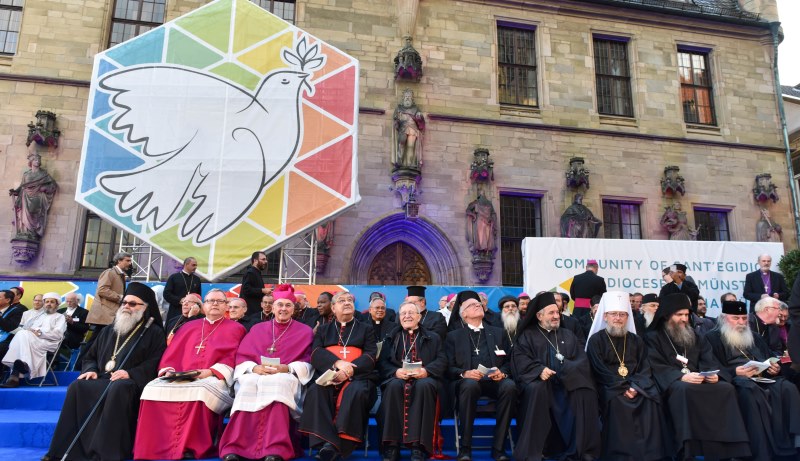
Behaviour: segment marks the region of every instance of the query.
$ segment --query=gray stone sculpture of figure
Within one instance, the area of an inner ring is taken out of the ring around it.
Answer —
[[[466,208],[467,222],[466,234],[470,250],[473,254],[483,253],[488,254],[494,252],[496,248],[496,228],[497,216],[492,203],[481,193],[477,199],[471,202]]]
[[[782,242],[782,227],[778,224],[771,221],[769,211],[765,208],[761,208],[761,217],[756,226],[756,231],[757,241],[762,242]]]
[[[403,97],[402,101],[395,110],[393,117],[396,136],[396,142],[394,148],[392,162],[396,168],[411,168],[418,169],[422,161],[422,134],[425,129],[425,119],[413,100],[413,93],[409,88],[403,91]]]
[[[578,193],[575,196],[572,204],[565,210],[560,219],[561,237],[578,238],[596,238],[598,234],[602,222],[594,216],[590,209],[583,205],[583,194]]]
[[[682,209],[680,202],[675,202],[674,204],[665,208],[665,211],[660,220],[660,224],[670,234],[670,240],[695,240],[700,228],[692,230],[688,224],[687,214]]]
[[[44,236],[48,212],[58,188],[56,181],[41,167],[41,158],[38,153],[33,152],[28,155],[29,169],[23,173],[22,181],[19,187],[9,190],[9,195],[13,197],[13,203],[15,214],[16,238],[38,241]]]

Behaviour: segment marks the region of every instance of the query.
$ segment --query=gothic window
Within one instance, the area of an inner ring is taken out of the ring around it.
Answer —
[[[633,117],[634,113],[631,90],[631,83],[628,54],[628,44],[626,40],[620,39],[609,39],[594,37],[594,55],[598,112],[605,115]]]
[[[526,237],[542,237],[542,229],[541,196],[510,193],[500,193],[500,224],[502,271],[502,284],[508,286],[523,286],[522,247],[522,240]]]
[[[532,106],[538,106],[537,89],[537,67],[535,51],[535,30],[498,24],[498,67],[499,103],[506,104]]]
[[[116,0],[113,13],[111,31],[109,42],[109,48],[136,36],[144,33],[163,24],[165,17],[165,4],[166,0]]]
[[[16,51],[18,42],[23,8],[23,0],[0,0],[0,54],[9,54],[13,55]]]
[[[714,110],[713,90],[708,61],[708,52],[693,51],[679,48],[678,53],[678,59],[681,88],[681,98],[685,123],[691,123],[709,125],[716,125]]]
[[[640,205],[636,203],[613,201],[603,201],[603,226],[605,234],[605,238],[616,239],[642,239],[640,215]]]
[[[108,268],[111,261],[114,256],[119,250],[122,237],[122,231],[101,218],[96,214],[89,212],[86,217],[85,230],[83,242],[82,253],[80,269],[104,269]],[[130,234],[125,234],[126,239],[125,243],[129,243]]]
[[[293,24],[295,20],[295,12],[296,0],[250,0],[254,3],[284,20]]]
[[[695,216],[695,224],[699,231],[697,238],[700,241],[730,241],[730,236],[728,222],[728,218],[729,210],[716,210],[695,208],[694,212]]]

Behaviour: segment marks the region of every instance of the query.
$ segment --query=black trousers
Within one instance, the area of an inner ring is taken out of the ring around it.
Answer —
[[[495,414],[496,424],[493,439],[493,450],[503,451],[505,438],[512,418],[517,401],[517,388],[513,381],[507,378],[497,381],[486,379],[478,381],[462,377],[456,384],[456,394],[458,413],[458,423],[461,429],[461,445],[462,450],[471,448],[472,444],[473,426],[477,411],[477,401],[482,396],[495,399]]]

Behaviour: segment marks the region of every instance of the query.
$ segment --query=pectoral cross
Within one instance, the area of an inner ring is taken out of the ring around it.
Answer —
[[[206,346],[202,345],[202,343],[194,347],[197,351],[196,350],[196,355],[199,355],[201,349],[205,349]]]
[[[340,352],[343,356],[344,360],[348,359],[347,358],[347,354],[351,353],[343,346],[342,350]]]
[[[274,353],[276,350],[277,349],[273,346],[272,346],[267,350],[271,353]]]
[[[477,356],[478,355],[479,355],[480,350],[479,349],[477,346],[474,350]]]

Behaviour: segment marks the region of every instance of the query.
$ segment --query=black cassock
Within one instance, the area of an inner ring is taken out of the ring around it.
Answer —
[[[139,405],[139,398],[146,384],[157,377],[157,366],[166,347],[164,330],[156,326],[149,327],[128,360],[121,369],[126,370],[131,378],[111,382],[109,373],[104,372],[105,364],[111,359],[117,338],[113,326],[101,330],[97,339],[88,350],[82,364],[82,372],[95,372],[99,375],[97,380],[77,380],[70,384],[48,452],[51,458],[61,459],[80,427],[106,387],[111,383],[108,394],[69,455],[69,460],[122,460],[131,459]],[[141,327],[115,357],[119,365],[142,332]],[[123,344],[128,337],[122,336],[119,340],[119,345]]]
[[[644,340],[628,331],[626,340],[620,337],[610,337],[604,329],[593,335],[588,342],[587,354],[599,389],[603,427],[602,433],[603,443],[603,460],[657,460],[671,455],[672,451],[667,445],[668,441],[659,392],[651,373]],[[620,364],[619,357],[622,357],[627,371],[626,377],[622,377],[619,372]],[[635,389],[637,394],[632,400],[622,395],[631,388]]]
[[[384,339],[379,368],[381,379],[382,396],[379,417],[382,421],[382,441],[386,443],[411,445],[420,444],[429,455],[434,449],[434,429],[436,422],[437,396],[447,368],[447,359],[441,339],[437,335],[423,328],[419,328],[411,334],[407,331],[399,329],[394,330],[393,334]],[[428,374],[427,378],[403,380],[395,377],[395,373],[402,367],[404,362],[421,362]]]
[[[771,356],[770,350],[762,338],[754,333],[754,345],[741,351],[724,344],[720,331],[716,330],[709,333],[706,337],[722,367],[720,373],[736,387],[740,409],[748,429],[750,438],[750,445],[754,460],[767,461],[779,456],[797,456],[795,445],[795,436],[800,434],[800,393],[795,385],[778,376],[772,376],[765,372],[761,376],[774,379],[775,383],[757,383],[749,378],[736,376],[735,369],[751,360],[763,361]]]
[[[310,445],[315,447],[329,441],[344,456],[349,455],[357,442],[363,441],[370,410],[376,398],[375,383],[377,379],[376,364],[377,349],[373,331],[371,326],[353,319],[343,327],[340,322],[336,321],[320,325],[314,337],[311,359],[315,372],[307,392],[299,425],[299,430],[309,435]],[[351,379],[339,385],[319,386],[313,381],[326,371],[332,368],[341,355],[338,351],[345,346],[361,349],[361,355],[355,359],[351,356],[345,360],[355,365],[354,374]],[[335,345],[336,355],[326,348]]]
[[[645,339],[653,375],[665,402],[666,416],[673,429],[676,449],[683,449],[685,458],[700,456],[714,458],[746,457],[750,455],[748,437],[736,399],[735,388],[720,374],[718,383],[691,384],[681,381],[683,365],[676,358],[678,354],[688,358],[687,368],[692,372],[720,370],[719,362],[714,358],[710,344],[696,335],[696,347],[686,350],[677,345],[677,354],[663,327],[647,332]]]
[[[560,328],[548,332],[533,323],[529,328],[520,333],[512,353],[512,369],[522,395],[518,418],[519,435],[513,456],[516,461],[539,461],[546,450],[550,455],[557,451],[570,458],[599,457],[601,452],[598,401],[588,359],[579,340],[570,330]],[[544,382],[540,376],[545,367],[555,370],[557,374]],[[555,345],[564,357],[562,362],[556,356]],[[556,430],[551,434],[554,424]]]

